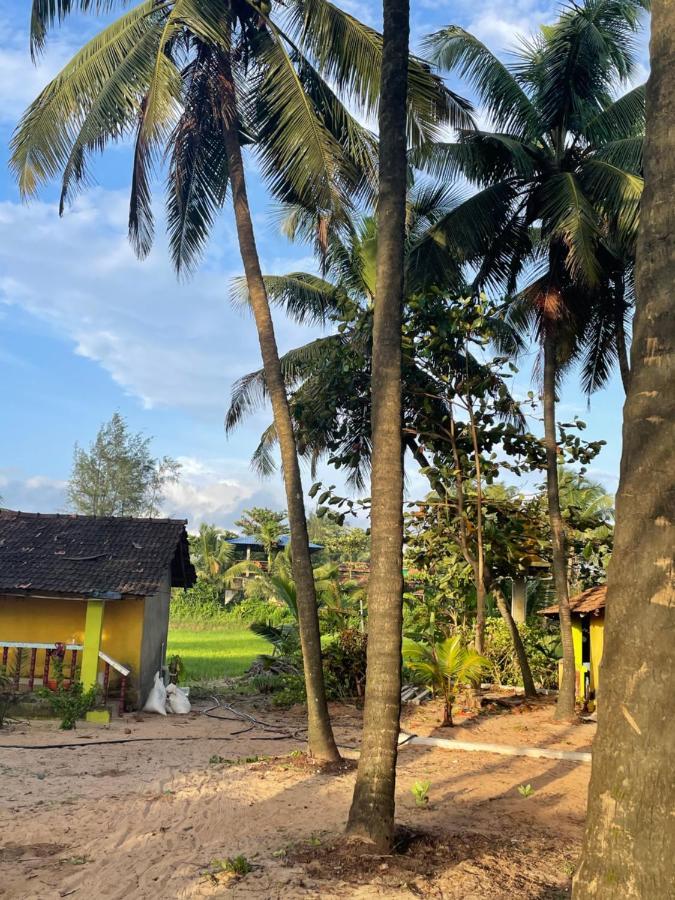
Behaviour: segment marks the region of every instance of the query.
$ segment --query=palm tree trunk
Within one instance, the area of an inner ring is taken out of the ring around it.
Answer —
[[[403,453],[401,383],[401,321],[403,300],[406,182],[406,108],[409,26],[409,0],[383,0],[384,31],[381,75],[377,269],[377,280],[373,329],[372,386],[371,570],[368,599],[368,645],[363,738],[355,788],[347,828],[349,834],[365,839],[386,851],[391,848],[394,834],[395,786],[401,695],[403,492]]]
[[[452,714],[452,697],[446,697],[444,700],[444,717],[440,727],[453,727],[454,725]]]
[[[671,0],[657,0],[652,4],[651,69],[646,96],[645,181],[637,252],[636,285],[637,297],[631,356],[631,380],[624,410],[621,473],[618,493],[614,552],[609,570],[605,636],[598,710],[599,726],[594,746],[585,841],[573,892],[574,900],[652,900],[673,896],[675,881],[675,654],[672,649],[675,608],[673,513],[675,505],[675,316],[673,307],[675,210],[672,200],[675,166],[672,123],[675,119],[675,6]]]
[[[477,652],[483,655],[485,651],[486,601],[485,566],[483,515],[483,498],[482,473],[478,435],[473,406],[473,399],[469,393],[466,397],[466,407],[469,417],[470,428],[475,464],[476,494],[476,598],[477,602],[475,636],[475,643]],[[468,360],[468,347],[465,351]]]
[[[616,280],[617,304],[615,308],[615,337],[620,373],[625,394],[627,395],[630,381],[630,368],[628,358],[626,337],[624,325],[624,316],[625,312],[624,303],[624,296],[625,288],[623,276],[618,276]]]
[[[556,381],[556,324],[548,322],[544,342],[544,373],[543,396],[548,509],[551,532],[553,574],[558,603],[563,653],[563,676],[556,708],[556,719],[571,719],[575,713],[575,663],[568,589],[566,540],[560,506],[558,476],[558,462],[555,407]]]
[[[300,632],[308,706],[308,750],[311,756],[323,761],[335,761],[340,759],[332,731],[327,705],[323,675],[320,636],[314,581],[310,555],[302,485],[294,432],[278,352],[271,313],[258,256],[247,195],[237,116],[235,112],[225,130],[224,139],[228,162],[238,240],[259,340],[267,389],[271,402],[281,455],[291,537],[293,578],[296,584]]]

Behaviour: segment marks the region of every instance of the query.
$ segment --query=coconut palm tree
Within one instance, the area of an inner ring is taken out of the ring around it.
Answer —
[[[409,0],[383,0],[384,37],[381,70],[381,100],[379,114],[379,163],[377,217],[376,292],[373,315],[371,392],[372,450],[371,489],[371,566],[368,587],[369,628],[363,734],[358,770],[347,827],[349,834],[369,841],[388,852],[393,842],[396,769],[401,697],[401,654],[403,587],[403,460],[401,376],[402,372],[402,314],[404,298],[404,270],[407,173],[406,108],[407,83],[406,70],[409,42]]]
[[[266,1],[143,0],[86,44],[28,108],[13,138],[11,163],[24,196],[33,196],[41,183],[59,175],[62,179],[61,208],[87,180],[89,157],[112,142],[135,136],[129,223],[131,241],[141,257],[148,252],[154,235],[150,185],[157,164],[167,159],[167,225],[173,262],[180,273],[194,268],[217,215],[229,193],[281,451],[301,617],[301,631],[308,699],[310,753],[327,760],[338,758],[325,703],[319,631],[305,517],[302,484],[271,314],[261,272],[247,193],[242,146],[248,146],[257,156],[263,176],[275,197],[313,209],[318,223],[339,222],[354,201],[372,193],[375,173],[374,136],[353,117],[337,96],[349,97],[365,116],[377,110],[382,38],[376,33],[325,0]],[[431,137],[443,120],[467,124],[467,104],[448,92],[419,60],[410,59],[407,129],[413,145]],[[111,0],[34,0],[31,25],[33,53],[42,49],[49,28],[74,10],[109,12]]]
[[[291,411],[302,452],[314,467],[321,456],[349,472],[348,478],[358,489],[364,488],[371,460],[370,380],[377,230],[373,216],[361,219],[346,237],[340,234],[329,237],[324,258],[324,277],[298,272],[265,278],[269,296],[303,323],[309,318],[336,327],[335,332],[287,353],[281,361],[289,393]],[[404,337],[403,370],[403,426],[405,446],[442,497],[447,493],[421,447],[433,448],[438,441],[439,424],[449,417],[454,401],[447,384],[461,380],[466,390],[466,372],[479,377],[483,391],[509,395],[505,383],[469,353],[463,340],[448,341],[430,360],[428,346],[442,328],[452,331],[450,310],[455,294],[466,287],[464,272],[469,262],[477,262],[487,249],[477,237],[469,247],[441,246],[429,237],[439,219],[452,220],[455,209],[464,221],[471,208],[441,186],[422,181],[409,191],[406,216]],[[263,370],[245,375],[234,387],[226,424],[231,428],[261,405],[266,396]],[[527,657],[507,604],[500,592],[497,603],[513,637],[528,694],[537,695]],[[262,474],[270,474],[274,465],[271,451],[277,439],[273,425],[264,431],[252,461]],[[485,326],[506,346],[510,333],[501,318],[490,310],[484,313]],[[476,575],[480,592],[476,627],[483,618],[487,580],[498,590],[497,581],[485,571],[485,577]],[[499,404],[502,417],[523,424],[514,402]],[[246,302],[246,286],[241,280],[234,285],[237,302]],[[511,334],[514,349],[518,348],[517,338]],[[470,562],[478,570],[475,557]]]
[[[224,572],[230,565],[234,557],[235,549],[227,540],[233,533],[205,523],[200,523],[198,535],[189,535],[189,540],[191,555],[198,576],[202,581],[217,582],[222,582]]]
[[[675,804],[675,656],[672,643],[675,594],[673,579],[673,499],[675,495],[675,316],[673,297],[675,274],[675,205],[671,202],[675,171],[672,127],[675,120],[675,5],[667,0],[654,0],[652,11],[645,154],[645,182],[636,270],[636,307],[631,358],[631,374],[623,421],[623,446],[616,514],[615,549],[609,569],[605,639],[599,707],[599,728],[594,747],[584,847],[573,886],[573,900],[606,900],[617,897],[635,900],[671,896],[675,882],[675,830],[672,823]]]
[[[370,375],[372,355],[373,309],[376,293],[377,228],[374,215],[361,217],[347,232],[330,232],[322,256],[323,275],[303,272],[264,276],[268,297],[299,323],[321,324],[332,332],[286,353],[281,360],[299,445],[313,472],[320,457],[329,457],[348,471],[349,482],[359,489],[364,489],[370,469]],[[437,243],[433,228],[439,220],[451,223],[457,210],[459,228],[465,228],[472,211],[450,188],[427,182],[419,182],[409,190],[406,214],[404,334],[406,338],[403,366],[404,433],[407,448],[415,455],[417,446],[415,434],[428,429],[428,422],[443,417],[446,412],[441,401],[426,409],[438,387],[415,352],[421,327],[436,326],[447,317],[447,307],[469,290],[464,273],[468,266],[478,262],[489,247],[477,237],[465,247]],[[243,419],[264,406],[267,394],[263,369],[247,374],[234,384],[226,422],[228,430],[237,427]],[[264,476],[275,470],[273,451],[278,438],[273,424],[264,431],[251,463]],[[495,317],[488,322],[502,344],[514,352],[521,346],[515,333]],[[444,363],[458,372],[480,371],[478,361],[461,351],[447,356]],[[245,279],[235,279],[231,292],[237,304],[249,302]],[[306,236],[310,230],[295,219],[291,233]],[[415,297],[421,298],[422,313],[413,311]]]
[[[422,154],[424,164],[437,176],[454,179],[461,174],[480,187],[478,194],[501,208],[499,216],[476,216],[473,227],[493,235],[493,247],[476,274],[475,286],[504,286],[513,292],[525,277],[528,283],[517,294],[512,317],[537,333],[543,351],[542,386],[549,514],[552,534],[554,579],[560,610],[564,655],[563,679],[556,714],[564,719],[574,715],[575,696],[573,651],[567,580],[566,544],[558,489],[555,403],[558,382],[565,365],[597,346],[600,351],[619,336],[616,323],[624,321],[626,296],[616,297],[617,271],[624,273],[623,257],[614,255],[634,243],[642,185],[642,154],[644,115],[644,87],[637,87],[616,99],[614,89],[632,75],[635,66],[634,35],[650,0],[585,0],[584,4],[566,7],[558,21],[516,51],[514,64],[505,66],[475,37],[454,25],[433,35],[426,41],[433,58],[442,68],[465,76],[475,89],[496,130],[461,133],[458,142],[441,144]],[[591,355],[592,382],[608,369],[606,359],[599,368]],[[444,234],[444,222],[437,223],[437,232]],[[609,294],[613,313],[607,314]]]
[[[435,693],[443,697],[444,703],[444,716],[441,725],[453,727],[452,709],[458,685],[470,685],[476,683],[489,666],[489,661],[474,649],[462,646],[460,634],[447,638],[439,644],[429,645],[405,639],[403,645],[403,658],[406,666],[418,676],[421,682],[430,686]]]

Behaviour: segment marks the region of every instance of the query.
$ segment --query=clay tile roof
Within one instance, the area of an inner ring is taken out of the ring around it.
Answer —
[[[606,585],[602,585],[588,589],[574,597],[570,598],[570,608],[573,613],[582,614],[586,614],[594,612],[604,608],[606,604],[606,596],[607,590]],[[558,615],[559,611],[557,604],[541,610],[539,614],[546,615]]]
[[[169,566],[173,587],[189,587],[195,582],[195,570],[190,562],[185,520],[127,518],[27,513],[0,509],[0,593],[22,594],[47,593],[91,596],[148,595],[157,591]]]

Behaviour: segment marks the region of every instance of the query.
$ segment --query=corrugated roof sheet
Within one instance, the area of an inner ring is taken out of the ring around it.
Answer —
[[[0,514],[0,593],[27,594],[39,592],[85,596],[115,594],[144,596],[156,592],[170,565],[173,587],[189,587],[195,582],[195,570],[190,562],[185,520],[127,518],[28,513],[1,509]]]
[[[263,552],[264,548],[258,537],[251,535],[243,535],[232,538],[227,538],[226,541],[237,547],[249,547]],[[277,547],[286,547],[290,541],[290,535],[282,535],[277,542]],[[323,545],[313,543],[309,542],[310,551],[319,550],[323,549]]]
[[[588,614],[604,608],[606,604],[606,597],[607,589],[606,585],[601,585],[587,590],[570,599],[570,607],[572,612],[579,614]],[[556,604],[540,611],[540,614],[547,615],[559,615],[559,606]]]

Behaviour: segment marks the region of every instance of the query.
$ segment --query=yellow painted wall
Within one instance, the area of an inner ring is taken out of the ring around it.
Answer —
[[[86,602],[78,600],[18,598],[0,596],[0,640],[45,643],[83,643],[86,611]],[[140,671],[140,659],[143,629],[144,600],[139,598],[110,601],[106,602],[104,611],[101,650],[116,660],[132,669],[131,679],[134,683]],[[40,652],[37,662],[36,674],[41,674],[45,656]]]
[[[604,610],[597,616],[591,614],[590,621],[590,644],[591,666],[591,690],[597,691],[599,683],[599,669],[603,653],[604,639]]]
[[[577,691],[577,696],[583,695],[583,686],[582,647],[582,625],[581,620],[577,617],[572,617],[572,634],[574,650]]]

